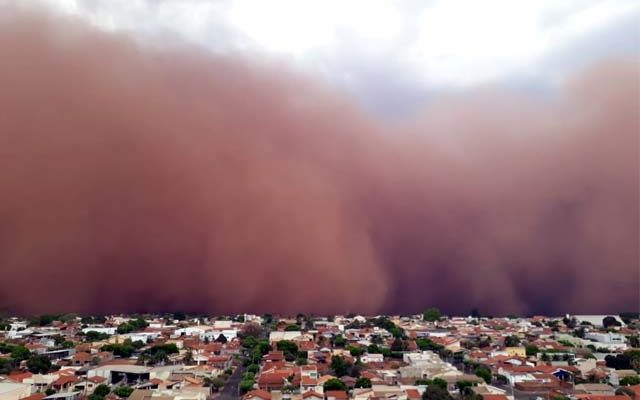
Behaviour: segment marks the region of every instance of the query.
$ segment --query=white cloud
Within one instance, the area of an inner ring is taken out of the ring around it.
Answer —
[[[230,50],[265,53],[287,58],[303,68],[326,74],[329,79],[349,87],[360,87],[377,84],[361,80],[388,73],[388,79],[401,79],[405,87],[407,81],[413,81],[415,87],[443,90],[493,82],[533,78],[539,81],[558,79],[560,72],[544,70],[554,63],[549,60],[563,51],[583,51],[572,44],[591,39],[595,34],[616,29],[619,21],[630,16],[640,18],[640,2],[633,0],[483,0],[458,0],[406,1],[362,0],[343,1],[333,0],[233,0],[215,1],[193,0],[40,0],[61,12],[79,16],[105,29],[131,31],[146,37],[169,33],[216,51]],[[636,31],[629,40],[638,40]],[[606,47],[601,46],[599,52],[607,52]]]

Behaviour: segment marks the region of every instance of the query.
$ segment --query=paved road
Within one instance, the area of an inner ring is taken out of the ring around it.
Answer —
[[[227,400],[238,399],[241,397],[239,393],[239,384],[246,369],[247,368],[241,365],[236,368],[236,369],[220,392],[217,398],[219,400]]]

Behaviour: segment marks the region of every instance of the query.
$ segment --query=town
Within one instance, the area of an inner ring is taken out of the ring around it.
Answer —
[[[567,315],[560,317],[487,317],[474,310],[469,317],[445,317],[437,308],[429,308],[421,314],[406,316],[367,316],[355,315],[320,317],[300,314],[294,317],[249,314],[220,317],[179,313],[101,316],[45,315],[30,318],[6,317],[0,320],[0,400],[22,399],[27,400],[186,400],[227,399],[278,400],[282,399],[329,400],[356,399],[501,400],[528,399],[564,400],[640,400],[640,364],[639,321],[637,312],[614,315]]]

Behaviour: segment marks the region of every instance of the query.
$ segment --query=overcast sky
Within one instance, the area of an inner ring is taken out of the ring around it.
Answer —
[[[391,115],[409,110],[434,94],[482,85],[495,85],[542,93],[553,89],[575,70],[601,58],[625,56],[638,58],[640,41],[640,2],[636,0],[539,0],[525,1],[495,0],[473,1],[449,0],[398,1],[364,0],[343,1],[257,0],[185,1],[137,0],[41,0],[44,4],[60,12],[80,17],[108,30],[132,32],[142,40],[173,37],[219,52],[234,52],[282,59],[310,73],[320,73],[334,84],[355,94],[370,108]]]

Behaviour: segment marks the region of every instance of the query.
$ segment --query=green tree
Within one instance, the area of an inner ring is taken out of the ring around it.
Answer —
[[[211,379],[211,387],[213,387],[215,391],[217,391],[225,385],[225,381],[222,379],[218,377]]]
[[[285,331],[300,331],[301,329],[300,325],[296,324],[292,324],[285,327]]]
[[[326,381],[323,386],[325,392],[330,390],[345,391],[347,390],[347,387],[345,383],[340,380],[336,378],[333,378]]]
[[[110,387],[104,384],[100,384],[95,388],[93,393],[98,396],[103,397],[110,393]]]
[[[539,352],[539,348],[536,345],[530,344],[526,346],[525,347],[526,355],[528,356],[532,356],[537,354]]]
[[[434,343],[431,339],[425,338],[419,338],[415,340],[417,346],[422,350],[439,351],[444,348],[444,346]]]
[[[440,378],[435,378],[431,381],[430,385],[433,385],[441,388],[446,390],[448,385],[448,383],[444,380]]]
[[[467,400],[474,400],[478,397],[472,389],[472,387],[476,385],[475,384],[474,382],[466,381],[458,381],[456,384],[463,398]],[[481,398],[483,397],[479,396],[481,400]]]
[[[15,361],[19,363],[19,362],[27,359],[31,356],[31,352],[25,347],[21,345],[13,345],[13,346],[10,351],[11,355],[11,356]]]
[[[245,393],[253,389],[254,383],[254,381],[252,380],[242,380],[239,385],[240,391],[243,393]]]
[[[51,362],[47,356],[41,355],[32,355],[27,361],[27,367],[29,371],[35,374],[46,374],[51,370],[52,366]]]
[[[134,389],[128,386],[123,385],[116,388],[113,392],[118,396],[122,398],[127,398],[130,396]]]
[[[614,326],[619,327],[622,325],[621,324],[615,317],[611,316],[606,316],[608,317],[603,318],[603,326],[604,328],[608,328]]]
[[[379,346],[375,344],[370,344],[367,348],[367,352],[371,354],[377,354],[381,353],[381,350]]]
[[[511,336],[507,336],[504,341],[504,345],[507,347],[515,347],[520,345],[520,339],[518,336],[514,335],[509,335]]]
[[[358,357],[358,356],[362,355],[363,351],[361,347],[355,346],[348,346],[348,349],[350,353],[353,357]]]
[[[48,396],[52,395],[56,393],[55,389],[51,388],[53,387],[49,387],[44,391],[46,392],[44,392],[46,396]]]
[[[426,389],[422,396],[422,400],[453,400],[446,388],[442,388],[438,386],[434,385],[429,385]]]
[[[247,371],[250,372],[254,373],[254,374],[258,372],[259,370],[259,365],[255,364],[252,364],[248,366]]]
[[[350,364],[346,361],[344,357],[340,356],[333,356],[331,359],[331,363],[330,365],[332,370],[333,370],[337,377],[341,377],[347,374],[348,370],[349,370]]]
[[[622,386],[639,385],[640,383],[640,376],[636,375],[637,376],[627,376],[621,379],[620,381],[620,385]]]
[[[107,339],[111,336],[110,335],[105,333],[94,331],[90,330],[92,331],[87,331],[84,336],[85,337],[85,341],[89,342],[93,342],[100,341]]]
[[[365,377],[361,377],[357,379],[355,385],[356,388],[370,388],[372,387],[372,383],[370,379]]]
[[[491,371],[488,367],[480,366],[475,369],[475,375],[485,380],[486,383],[491,383],[492,375]]]
[[[0,375],[9,375],[12,370],[13,370],[15,361],[11,358],[0,358]]]
[[[339,335],[337,336],[336,336],[333,343],[335,347],[344,347],[346,344],[346,340],[343,336]]]
[[[282,351],[284,354],[285,360],[289,361],[293,361],[297,358],[298,354],[298,347],[296,343],[291,341],[284,340],[277,342],[276,346],[278,350]]]
[[[440,320],[441,316],[442,316],[440,310],[436,308],[432,307],[424,311],[423,316],[424,321],[428,321],[432,322]]]

